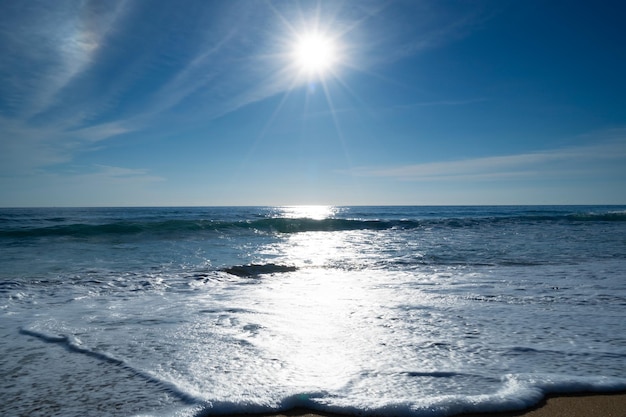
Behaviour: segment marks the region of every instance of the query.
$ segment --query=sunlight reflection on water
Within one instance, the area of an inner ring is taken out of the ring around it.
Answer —
[[[320,389],[341,390],[361,379],[364,370],[375,370],[381,361],[380,357],[387,349],[384,342],[388,337],[389,328],[381,325],[380,317],[384,316],[384,303],[391,301],[378,298],[389,294],[379,287],[382,270],[365,272],[361,266],[370,266],[380,258],[380,248],[372,240],[371,231],[307,232],[291,234],[265,248],[261,253],[273,257],[277,263],[297,266],[298,271],[286,274],[278,274],[264,279],[262,285],[254,286],[251,303],[256,299],[264,329],[254,341],[263,352],[273,352],[269,355],[280,359],[283,365],[278,380],[299,391]],[[328,206],[281,207],[281,217],[324,219],[336,214],[336,208]]]
[[[363,281],[359,280],[357,274],[351,273],[342,275],[341,279],[324,273],[322,269],[305,269],[291,275],[288,279],[277,281],[274,284],[258,288],[263,293],[255,295],[264,299],[270,333],[260,341],[265,352],[270,351],[282,360],[285,365],[288,383],[295,386],[310,389],[323,387],[337,389],[348,383],[359,371],[368,358],[362,357],[364,344],[361,339],[364,335],[356,317],[365,305],[376,305],[375,300],[369,299],[372,293],[363,288]],[[375,338],[370,331],[368,338]]]
[[[277,207],[276,210],[275,217],[288,218],[306,218],[316,220],[322,220],[327,218],[331,218],[338,213],[338,208],[334,206],[316,205],[300,205],[298,206],[291,206]]]

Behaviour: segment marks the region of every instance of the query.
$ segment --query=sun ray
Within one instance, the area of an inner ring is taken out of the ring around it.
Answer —
[[[342,129],[341,129],[337,115],[333,101],[327,86],[326,82],[322,82],[322,87],[324,91],[324,95],[327,100],[334,126],[344,155],[349,166],[352,166],[352,160],[345,142],[345,140]]]

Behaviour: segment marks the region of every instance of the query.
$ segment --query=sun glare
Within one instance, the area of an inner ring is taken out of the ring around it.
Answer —
[[[321,34],[317,33],[309,33],[298,38],[293,51],[295,62],[299,69],[305,73],[321,75],[330,69],[337,59],[336,52],[336,48],[332,39]]]
[[[289,218],[307,218],[315,220],[321,220],[330,218],[337,213],[338,209],[334,206],[312,205],[308,206],[303,205],[299,206],[286,206],[279,209],[279,215]]]

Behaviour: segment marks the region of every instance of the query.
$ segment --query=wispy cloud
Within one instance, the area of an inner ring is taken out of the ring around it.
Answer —
[[[66,163],[72,160],[77,152],[84,151],[98,142],[133,130],[120,122],[110,122],[78,129],[69,129],[55,125],[45,126],[31,126],[12,120],[0,117],[0,134],[2,138],[0,142],[0,176],[9,176],[34,174],[44,167]]]
[[[44,201],[46,205],[57,206],[132,205],[158,204],[160,194],[158,187],[166,182],[164,178],[152,174],[146,169],[131,169],[120,167],[99,165],[60,172],[41,172],[36,176],[19,176],[7,178],[0,176],[0,187],[3,191],[0,195],[0,206],[39,206]]]
[[[275,69],[255,62],[256,48],[264,22],[258,20],[260,3],[194,3],[188,8],[162,3],[158,5],[121,1],[87,1],[82,3],[34,1],[28,3],[14,2],[4,6],[0,18],[0,49],[4,53],[0,65],[0,159],[3,163],[0,169],[5,172],[66,162],[94,142],[164,124],[163,118],[176,122],[176,118],[210,120],[285,90],[286,84],[270,76]]]
[[[0,32],[0,43],[3,53],[3,63],[0,72],[0,80],[3,91],[8,99],[5,103],[5,112],[25,120],[58,105],[58,94],[90,65],[102,42],[124,13],[125,2],[108,2],[106,7],[101,2],[88,1],[78,8],[75,3],[58,1],[60,2],[15,2],[3,5],[3,15]]]
[[[493,11],[489,12],[473,3],[464,7],[458,4],[453,13],[448,8],[436,2],[391,2],[367,4],[360,6],[370,14],[356,30],[363,39],[358,48],[363,51],[361,63],[366,62],[368,66],[374,66],[385,65],[444,45],[463,38],[475,30],[483,23],[492,17]]]
[[[95,178],[102,182],[114,182],[131,180],[135,182],[145,183],[150,182],[158,182],[166,180],[159,176],[150,174],[148,170],[144,169],[133,169],[103,165],[96,165],[97,170],[94,173],[84,174]]]
[[[92,98],[90,103],[65,96],[64,92],[96,64],[97,57],[107,39],[123,19],[127,10],[126,1],[108,2],[86,1],[79,5],[73,2],[15,2],[3,4],[0,20],[0,46],[3,56],[0,68],[0,174],[18,175],[42,167],[67,162],[84,144],[122,133],[129,130],[120,127],[114,128],[109,124],[85,126],[85,114],[89,113],[98,98]]]
[[[358,167],[346,172],[356,176],[390,178],[403,181],[459,181],[529,179],[574,178],[578,176],[592,176],[596,174],[606,175],[608,169],[620,170],[623,176],[626,172],[626,135],[620,139],[595,144],[542,151],[508,155],[490,156],[467,159],[382,167]]]
[[[431,101],[421,101],[405,104],[399,105],[392,107],[395,109],[400,109],[404,108],[409,109],[419,107],[451,106],[461,106],[474,104],[488,101],[488,98],[472,98],[470,99],[454,99]]]

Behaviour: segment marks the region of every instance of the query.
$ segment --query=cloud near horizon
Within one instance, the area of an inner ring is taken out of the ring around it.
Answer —
[[[623,174],[623,168],[626,164],[626,131],[620,130],[621,138],[609,140],[604,139],[598,143],[526,153],[492,156],[447,161],[431,162],[395,166],[357,167],[344,172],[355,176],[389,178],[401,181],[490,181],[524,179],[547,180],[557,178],[572,180],[583,177],[592,178],[598,173],[606,174],[607,168],[613,167],[616,176]],[[611,136],[615,135],[615,131],[610,131]],[[598,134],[603,138],[607,134]]]

